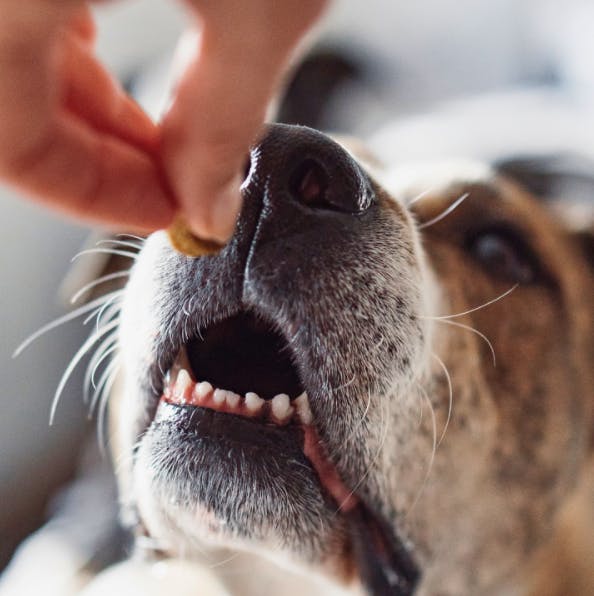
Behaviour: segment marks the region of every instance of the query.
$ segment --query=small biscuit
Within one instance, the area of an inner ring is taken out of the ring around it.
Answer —
[[[183,218],[178,214],[167,231],[171,243],[174,249],[183,254],[190,257],[197,257],[217,254],[224,246],[213,241],[202,239],[193,234]]]

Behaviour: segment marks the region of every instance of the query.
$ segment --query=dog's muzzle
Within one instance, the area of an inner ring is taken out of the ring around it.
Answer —
[[[325,556],[326,542],[341,534],[351,546],[363,580],[373,594],[412,594],[419,574],[409,552],[384,518],[375,495],[359,485],[368,465],[364,440],[353,432],[352,421],[360,419],[364,401],[353,397],[384,389],[378,379],[389,378],[397,351],[403,363],[412,356],[403,352],[400,330],[392,338],[385,328],[398,330],[406,313],[402,293],[378,287],[382,276],[391,277],[393,264],[380,255],[393,242],[401,242],[399,227],[380,209],[377,186],[346,151],[323,135],[306,128],[275,125],[252,151],[242,190],[245,203],[233,238],[219,254],[194,260],[172,251],[162,235],[148,241],[146,263],[140,259],[128,293],[151,304],[150,325],[134,324],[138,302],[127,305],[129,323],[124,322],[123,337],[136,334],[146,353],[130,362],[142,401],[133,440],[139,438],[135,455],[136,477],[150,470],[152,498],[173,518],[173,510],[201,508],[209,512],[210,530],[231,539],[263,541],[272,533],[279,545],[312,560]],[[383,300],[393,320],[365,315],[360,302],[371,293]],[[374,263],[374,272],[358,266],[357,260]],[[383,337],[382,351],[375,354],[372,342]]]

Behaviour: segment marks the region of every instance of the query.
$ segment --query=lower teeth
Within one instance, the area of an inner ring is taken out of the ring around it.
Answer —
[[[294,420],[306,425],[311,424],[312,417],[307,394],[305,392],[292,400],[287,394],[278,394],[271,400],[264,400],[253,392],[248,392],[245,396],[223,389],[215,388],[206,381],[195,383],[186,369],[180,368],[171,380],[163,395],[163,400],[176,405],[187,405],[212,409],[217,411],[239,415],[252,418],[261,418],[278,425],[284,425]]]

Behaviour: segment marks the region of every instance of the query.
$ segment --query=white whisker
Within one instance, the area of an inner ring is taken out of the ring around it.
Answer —
[[[390,425],[388,421],[388,417],[385,417],[385,421],[384,428],[381,435],[380,443],[376,452],[369,463],[366,471],[359,480],[349,492],[348,496],[340,503],[338,508],[335,513],[339,513],[351,497],[356,494],[357,491],[369,474],[372,467],[380,456],[386,440],[387,438]]]
[[[85,318],[82,325],[86,325],[96,316],[97,330],[98,330],[102,316],[106,313],[111,306],[117,305],[118,311],[121,307],[121,304],[117,304],[117,300],[123,296],[123,290],[117,290],[105,296],[111,296],[105,302],[104,304],[99,307]]]
[[[101,455],[105,458],[107,449],[109,440],[105,433],[105,422],[110,393],[119,371],[119,362],[114,360],[110,365],[109,373],[101,387],[98,417],[98,424],[97,433]],[[107,368],[105,372],[107,374]]]
[[[413,501],[405,514],[405,518],[408,516],[417,504],[426,486],[434,464],[436,453],[439,443],[436,439],[437,435],[437,428],[435,411],[432,403],[424,388],[420,385],[418,385],[428,406],[431,415],[432,431],[432,449],[427,469],[422,482]]]
[[[481,305],[457,314],[437,316],[429,316],[419,315],[419,318],[433,320],[439,320],[450,319],[460,317],[477,311],[487,307],[506,297],[517,288],[520,284],[516,284],[503,293],[495,298]]]
[[[368,414],[370,408],[371,402],[371,393],[372,392],[368,391],[368,397],[365,409],[360,420],[358,424],[355,428],[359,428],[364,422]]]
[[[102,362],[115,351],[118,349],[117,338],[110,335],[109,338],[111,343],[110,343],[109,347],[105,349],[103,353],[98,351],[97,354],[101,354],[97,361],[94,365],[91,371],[90,380],[91,386],[95,389],[97,388],[97,384],[95,378],[97,371]],[[116,335],[115,331],[113,335]]]
[[[118,279],[129,276],[130,272],[128,271],[120,271],[116,272],[102,276],[85,285],[81,288],[71,297],[70,302],[72,304],[76,302],[79,298],[89,290],[103,283],[116,279]]]
[[[191,317],[190,306],[192,302],[193,296],[188,300],[186,301],[182,304],[182,311],[186,318]],[[187,308],[186,306],[187,303]]]
[[[128,233],[118,233],[117,235],[116,233],[116,238],[128,238],[139,241],[140,245],[144,245],[146,241],[146,238],[136,235]]]
[[[92,254],[108,254],[130,258],[134,260],[136,259],[138,254],[137,252],[133,252],[108,248],[92,248],[90,249],[86,249],[76,254],[70,261],[73,262],[82,256]]]
[[[469,195],[469,193],[465,193],[457,199],[445,209],[445,210],[435,217],[428,221],[418,225],[418,229],[422,230],[435,224],[442,220],[454,211]]]
[[[408,208],[409,207],[413,205],[417,202],[425,197],[430,193],[432,192],[433,188],[428,188],[417,195],[411,200],[406,204]]]
[[[331,392],[335,392],[343,389],[349,386],[356,381],[356,375],[354,374],[350,380],[339,386],[335,387],[330,387],[329,390]]]
[[[441,358],[432,352],[433,357],[438,361],[444,372],[447,380],[449,393],[449,397],[448,410],[446,421],[441,435],[437,445],[440,445],[444,437],[450,422],[453,406],[453,388],[450,374],[445,364]]]
[[[96,299],[82,306],[71,312],[56,319],[45,325],[25,339],[17,348],[14,352],[12,356],[14,358],[18,357],[25,349],[40,337],[59,326],[77,318],[101,305],[115,293],[112,292]],[[117,292],[121,293],[121,290]]]
[[[122,305],[117,300],[118,297],[112,301],[110,301],[110,304],[107,304],[98,312],[96,322],[96,331],[99,331],[100,326],[113,320],[115,316],[118,316],[121,311]]]
[[[117,344],[117,333],[115,330],[103,340],[91,358],[87,366],[83,383],[83,402],[86,403],[89,401],[89,395],[91,387],[95,388],[94,377],[99,366],[104,359],[106,352],[108,354],[112,352],[111,348]]]
[[[102,392],[106,384],[113,374],[115,369],[119,367],[119,363],[117,360],[113,360],[107,365],[105,369],[102,373],[99,379],[96,387],[93,394],[88,413],[89,418],[92,417],[102,395]]]
[[[207,566],[208,569],[215,569],[223,566],[236,559],[240,554],[239,552],[235,552],[229,556],[217,562],[213,563],[209,563]]]
[[[496,355],[492,344],[488,338],[481,332],[477,329],[469,325],[453,321],[446,319],[437,319],[436,322],[453,326],[464,329],[476,334],[485,341],[488,346],[492,356],[493,366],[496,367]]]
[[[56,411],[59,401],[61,395],[67,382],[78,364],[85,355],[100,338],[118,325],[118,321],[116,320],[104,326],[99,333],[94,334],[86,340],[76,353],[67,367],[62,376],[53,398],[50,413],[49,424],[52,425],[54,420]]]
[[[108,246],[113,245],[116,247],[127,247],[132,248],[138,252],[143,246],[138,244],[137,243],[123,240],[111,239],[106,239],[97,242],[94,246]]]

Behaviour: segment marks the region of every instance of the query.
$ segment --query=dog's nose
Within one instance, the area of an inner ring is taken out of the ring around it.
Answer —
[[[260,142],[251,150],[249,169],[243,188],[245,192],[265,192],[272,201],[287,200],[293,201],[313,210],[330,210],[343,213],[358,214],[369,208],[373,201],[374,195],[369,179],[356,162],[342,147],[323,134],[305,127],[282,125],[272,125]]]

